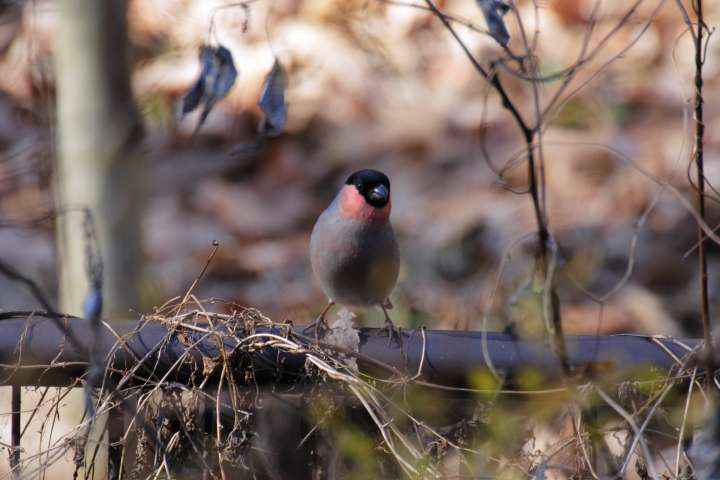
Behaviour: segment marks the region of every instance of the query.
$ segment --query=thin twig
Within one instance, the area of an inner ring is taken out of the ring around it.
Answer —
[[[535,136],[541,125],[539,124],[533,128],[529,127],[517,108],[510,98],[501,81],[496,68],[496,62],[491,62],[489,71],[485,69],[470,51],[457,32],[450,21],[432,0],[425,0],[425,3],[436,18],[440,20],[446,30],[450,33],[480,76],[490,83],[500,97],[502,106],[510,112],[522,134],[527,147],[526,152],[529,189],[537,225],[538,241],[538,264],[542,278],[547,277],[548,259],[548,246],[550,235],[546,213],[542,210],[539,183],[543,184],[545,180],[538,181],[538,173],[536,163],[534,142]],[[553,332],[547,332],[554,337],[553,343],[565,374],[569,373],[568,363],[559,306],[556,302],[552,302],[550,316],[554,325]],[[550,274],[549,281],[545,286],[555,296],[554,280]],[[527,55],[532,52],[528,47]]]
[[[695,44],[695,112],[694,117],[696,130],[695,135],[695,160],[697,171],[697,187],[699,216],[705,223],[705,188],[704,165],[704,133],[705,127],[703,119],[703,76],[702,71],[704,62],[703,51],[703,32],[705,28],[703,13],[703,0],[694,0],[693,5],[697,18],[697,30],[694,36]],[[708,378],[713,376],[713,349],[709,313],[709,306],[707,260],[705,246],[705,233],[699,224],[697,228],[698,238],[698,256],[701,296],[701,305],[700,305],[708,373]],[[712,383],[707,380],[706,384],[709,389]]]
[[[217,240],[213,240],[212,245],[212,249],[202,269],[189,288],[176,308],[175,314],[177,315],[184,306],[192,294],[194,289],[198,284],[203,277],[212,261],[216,253],[219,248],[219,243]]]
[[[632,416],[626,411],[615,401],[598,386],[594,385],[595,390],[605,402],[619,414],[629,425],[637,437],[644,455],[649,474],[655,480],[659,479],[657,472],[655,470],[653,459],[645,441],[642,437],[641,432]]]
[[[10,455],[10,467],[12,472],[13,478],[18,480],[21,478],[20,463],[21,422],[21,386],[17,385],[13,385],[11,389],[12,400],[11,405],[12,412],[11,419],[11,439],[12,447]]]
[[[685,428],[694,386],[694,381],[697,370],[697,366],[693,370],[691,381],[689,385],[681,422],[680,431],[678,435],[674,474],[675,474],[675,478],[679,478],[680,462],[681,453],[683,449],[682,443],[685,435]],[[710,381],[706,383],[710,386]]]

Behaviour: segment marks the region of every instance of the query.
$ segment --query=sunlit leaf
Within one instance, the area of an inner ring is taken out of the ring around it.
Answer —
[[[222,46],[215,47],[203,46],[200,51],[199,57],[201,72],[195,83],[184,97],[182,111],[184,115],[194,110],[204,103],[203,108],[196,130],[200,128],[216,103],[228,94],[234,84],[237,77],[237,71],[234,65],[232,55],[228,49]]]
[[[510,295],[507,305],[507,312],[509,323],[513,325],[513,331],[520,340],[543,338],[546,331],[546,327],[544,322],[543,307],[544,295],[542,289],[536,289],[531,281],[522,285]]]
[[[510,39],[510,35],[504,23],[503,16],[509,11],[510,7],[501,0],[476,0],[478,5],[482,12],[485,18],[489,33],[502,47],[507,47]]]
[[[285,70],[278,60],[276,59],[271,70],[266,77],[258,105],[262,110],[264,117],[260,125],[260,132],[264,135],[269,137],[280,135],[284,130],[287,120],[287,105],[285,101],[285,93],[287,86],[287,75]]]
[[[468,380],[473,389],[479,390],[478,391],[477,395],[482,398],[491,398],[496,395],[496,391],[501,386],[496,377],[489,371],[485,369],[474,369],[469,375]]]

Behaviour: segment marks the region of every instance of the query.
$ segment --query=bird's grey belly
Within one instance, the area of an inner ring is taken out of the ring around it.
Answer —
[[[398,246],[391,227],[387,224],[381,228],[350,231],[353,227],[341,226],[334,224],[323,224],[323,231],[314,232],[311,241],[311,253],[313,268],[322,288],[328,297],[338,303],[351,306],[370,306],[380,304],[390,295],[397,280],[399,269],[399,257]]]

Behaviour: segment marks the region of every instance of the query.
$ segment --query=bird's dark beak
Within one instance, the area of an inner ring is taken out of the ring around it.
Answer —
[[[384,185],[380,184],[373,188],[368,194],[368,198],[372,204],[381,205],[385,205],[389,198],[389,192],[388,188]]]

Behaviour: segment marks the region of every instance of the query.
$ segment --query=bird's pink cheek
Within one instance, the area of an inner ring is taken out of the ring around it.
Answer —
[[[353,219],[361,219],[368,216],[370,207],[365,201],[361,194],[357,190],[354,186],[344,186],[342,191],[341,202],[341,213],[344,218]]]
[[[385,207],[378,209],[369,205],[355,187],[350,185],[343,186],[341,201],[341,215],[345,218],[357,220],[362,220],[383,221],[389,219],[391,205],[389,201]]]

